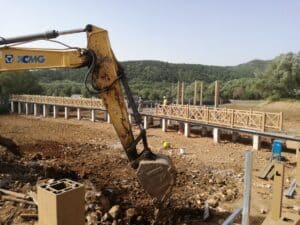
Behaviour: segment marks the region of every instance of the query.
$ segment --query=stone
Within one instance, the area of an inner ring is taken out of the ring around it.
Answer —
[[[119,205],[115,205],[108,211],[110,212],[108,212],[110,216],[114,219],[116,219],[118,216],[120,212],[120,206]]]
[[[267,210],[263,208],[261,208],[260,211],[261,214],[266,214],[267,212]]]
[[[86,216],[86,220],[88,225],[92,225],[97,224],[98,218],[96,213],[94,212],[91,213]]]
[[[85,196],[85,201],[88,203],[92,203],[96,201],[96,193],[93,191],[86,191]]]
[[[300,214],[300,207],[296,205],[295,206],[294,204],[293,209],[297,214]]]
[[[225,196],[226,201],[230,201],[234,199],[235,195],[235,192],[233,190],[229,189],[227,190],[226,191],[226,198]]]
[[[111,203],[108,196],[106,196],[103,194],[99,196],[97,196],[97,200],[98,200],[101,206],[104,210],[104,211],[108,211],[111,207]]]
[[[135,208],[130,208],[126,210],[126,218],[129,219],[130,219],[136,215],[136,211]]]
[[[214,208],[218,206],[218,200],[214,199],[215,198],[211,198],[207,200],[207,202],[209,206]]]
[[[42,160],[42,154],[38,152],[34,154],[33,155],[31,158],[32,161]]]
[[[110,216],[108,213],[105,213],[101,219],[101,221],[104,221],[102,222],[109,220]]]

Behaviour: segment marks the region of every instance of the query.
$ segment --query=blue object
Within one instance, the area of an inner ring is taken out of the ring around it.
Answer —
[[[272,156],[273,159],[276,158],[279,160],[281,160],[281,154],[283,146],[283,142],[280,140],[277,139],[273,141],[272,148],[272,154],[273,158]]]

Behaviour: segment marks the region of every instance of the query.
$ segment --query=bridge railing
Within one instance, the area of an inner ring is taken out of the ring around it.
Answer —
[[[40,104],[55,105],[62,106],[75,107],[86,108],[101,109],[105,109],[105,107],[101,99],[91,98],[81,98],[61,97],[51,96],[31,95],[13,95],[10,97],[10,101],[21,102],[33,103]]]
[[[204,107],[199,106],[181,105],[173,104],[171,105],[157,105],[155,111],[155,115],[165,116],[171,118],[179,119],[184,120],[201,122],[202,123],[219,125],[234,128],[240,128],[251,129],[255,130],[264,131],[268,129],[280,131],[282,130],[282,113],[276,113],[247,110],[241,110],[222,108]]]

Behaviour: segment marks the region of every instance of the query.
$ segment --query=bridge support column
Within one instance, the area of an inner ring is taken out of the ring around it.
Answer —
[[[218,128],[213,128],[213,142],[215,143],[219,143],[220,141],[220,129]]]
[[[81,120],[81,109],[79,108],[77,108],[77,120]]]
[[[237,142],[239,140],[240,136],[240,134],[238,132],[234,131],[232,133],[232,140],[233,142]]]
[[[108,112],[107,113],[107,123],[111,124],[109,123],[111,123],[111,118]]]
[[[168,119],[167,122],[167,126],[170,126],[171,124],[171,120]]]
[[[148,116],[144,116],[144,129],[148,129]]]
[[[161,121],[162,125],[162,131],[165,132],[167,131],[167,126],[166,119],[162,119]]]
[[[259,135],[253,135],[253,150],[259,150],[261,145],[261,139]]]
[[[22,110],[21,111],[22,107],[21,102],[18,102],[18,114],[21,114]]]
[[[92,109],[91,112],[91,121],[94,122],[95,122],[95,109]]]
[[[65,111],[65,119],[68,119],[69,117],[69,108],[68,107],[64,107]]]
[[[57,118],[58,114],[58,106],[54,105],[53,106],[53,118]]]
[[[185,137],[189,137],[190,135],[190,124],[188,123],[184,123],[184,135]]]
[[[45,119],[48,115],[49,110],[48,105],[44,104],[43,105],[43,116]]]
[[[37,116],[38,114],[38,107],[36,103],[34,103],[34,116]]]
[[[12,113],[16,112],[14,110],[14,103],[15,102],[11,101],[11,113]]]
[[[26,117],[29,113],[29,103],[25,103],[25,111]]]

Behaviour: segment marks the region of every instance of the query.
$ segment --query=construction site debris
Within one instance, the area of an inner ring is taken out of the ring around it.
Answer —
[[[18,198],[10,196],[5,196],[5,195],[0,198],[4,201],[13,201],[27,204],[32,205],[36,205],[34,202]]]

